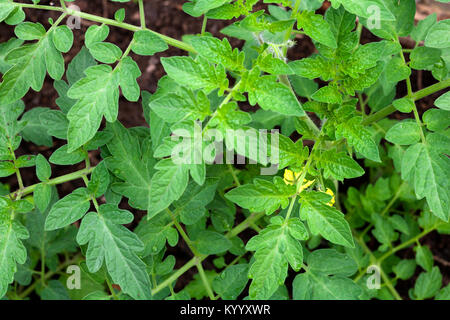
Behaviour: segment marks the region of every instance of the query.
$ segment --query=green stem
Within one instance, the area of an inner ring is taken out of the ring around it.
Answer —
[[[141,26],[144,30],[146,28],[146,24],[145,11],[143,0],[139,0],[139,10],[141,25]]]
[[[423,130],[423,124],[418,113],[417,107],[415,103],[414,104],[413,111],[415,119],[417,124],[420,129],[420,134],[422,142],[425,144],[426,142],[425,136]],[[413,92],[412,87],[411,78],[409,75],[406,80],[407,85],[408,97],[409,98],[411,99],[414,93]],[[407,65],[406,59],[403,51],[400,51],[400,55],[402,60],[405,65]],[[400,46],[400,42],[398,38],[397,37],[397,41]]]
[[[386,259],[390,256],[403,249],[413,244],[417,241],[438,228],[441,224],[440,223],[438,224],[432,228],[425,230],[416,236],[401,244],[393,248],[378,259],[380,263]]]
[[[161,291],[175,281],[180,277],[186,272],[208,257],[208,255],[200,255],[195,257],[190,260],[184,265],[169,277],[152,290],[152,294],[154,295]],[[265,216],[265,212],[260,212],[262,213],[252,214],[245,220],[225,235],[228,239],[232,238],[248,228],[251,227],[251,223],[256,221]]]
[[[65,10],[67,9],[65,2],[65,0],[60,0],[61,7]]]
[[[169,277],[152,290],[152,295],[156,294],[168,286],[175,281],[180,277],[186,272],[193,267],[198,263],[198,257],[194,257]],[[202,261],[203,259],[199,260]]]
[[[432,94],[445,89],[450,86],[450,79],[447,79],[416,92],[411,97],[413,101],[417,101]],[[363,125],[368,125],[378,121],[385,118],[396,111],[396,109],[393,105],[389,105],[372,115],[366,118],[362,122]]]
[[[45,274],[44,278],[45,280],[49,280],[50,278],[56,274],[57,274],[66,267],[71,265],[77,263],[80,258],[81,258],[81,254],[78,254],[71,259],[72,260],[67,260],[62,264],[58,267],[56,271],[50,271]],[[36,288],[40,281],[35,281],[35,282],[20,294],[18,298],[23,299],[30,295]]]
[[[202,35],[204,35],[206,31],[207,24],[208,18],[207,19],[206,14],[203,19],[202,27],[201,32]]]
[[[216,300],[214,293],[208,281],[206,274],[204,270],[201,262],[197,262],[196,266],[198,270],[204,286],[211,300]]]
[[[230,164],[228,164],[228,167],[231,174],[235,182],[236,186],[241,186],[241,184],[236,174],[232,165]]]
[[[119,300],[119,299],[116,294],[111,282],[108,277],[106,277],[106,281],[108,288],[110,292],[113,297],[114,300]]]
[[[288,221],[292,213],[293,208],[298,195],[299,195],[301,187],[308,171],[310,165],[311,165],[313,158],[313,154],[317,146],[321,143],[320,138],[320,133],[318,139],[312,149],[304,168],[303,169],[299,178],[297,181],[297,190],[296,194],[292,197],[290,205],[288,209],[288,211],[285,218],[285,223]]]
[[[82,177],[91,173],[95,167],[91,167],[91,168],[84,169],[65,175],[55,178],[51,179],[45,184],[49,185],[56,185],[75,180],[84,178]],[[21,193],[20,190],[14,192],[9,195],[10,198],[17,199],[17,198],[20,192],[23,196],[33,193],[36,188],[40,183],[24,188]]]
[[[65,13],[69,15],[79,17],[83,19],[113,26],[135,32],[143,29],[141,26],[137,26],[130,24],[106,18],[83,12],[82,12],[67,8],[47,6],[43,5],[39,5],[19,3],[14,3],[18,6],[24,8],[39,9],[44,10],[57,11]],[[167,36],[147,28],[144,28],[147,30],[158,36],[162,39],[169,45],[176,47],[189,52],[196,53],[195,49],[191,45],[184,42]]]
[[[360,239],[360,237],[354,237],[361,246],[366,253],[370,255],[371,263],[376,264],[380,270],[380,274],[385,284],[396,300],[402,300],[401,296],[399,294],[395,288],[392,284],[390,279],[389,278],[383,270],[381,266],[381,261],[377,260],[377,259],[373,254],[371,250],[367,247],[363,240]]]
[[[186,233],[180,224],[177,220],[175,216],[170,209],[167,208],[166,210],[172,219],[175,226],[178,231],[183,239],[185,241],[189,248],[196,257],[197,255],[197,257],[201,255],[196,249],[194,246],[192,241]]]

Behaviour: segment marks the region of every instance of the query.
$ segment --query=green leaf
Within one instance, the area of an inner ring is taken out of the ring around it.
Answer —
[[[411,52],[410,57],[411,62],[410,63],[411,68],[418,70],[432,70],[434,65],[442,60],[441,59],[442,51],[439,49],[424,47],[417,47]]]
[[[343,123],[342,123],[337,126],[336,135],[338,139],[342,138],[346,138],[348,143],[356,149],[356,151],[360,153],[365,157],[376,162],[381,162],[377,145],[374,141],[371,134],[364,126],[360,124],[361,118],[359,117],[355,117]]]
[[[61,52],[66,53],[71,49],[73,44],[74,38],[72,30],[69,27],[65,26],[59,26],[54,29],[52,36],[53,43],[57,49]]]
[[[208,61],[200,57],[195,60],[190,57],[171,57],[169,58],[162,58],[161,61],[167,74],[174,80],[181,85],[191,88],[193,90],[204,89],[205,93],[209,93],[217,88],[218,88],[222,91],[228,88],[228,81],[224,67],[216,67],[209,65]]]
[[[26,124],[22,131],[22,135],[26,141],[30,141],[40,146],[44,146],[51,147],[53,144],[53,140],[48,133],[48,127],[41,121],[40,116],[48,112],[48,108],[37,107],[28,111],[22,116],[21,120],[26,122]]]
[[[302,28],[306,34],[314,40],[329,47],[333,48],[337,48],[337,44],[336,39],[334,35],[328,22],[320,15],[313,12],[307,11],[303,11],[297,16],[298,22],[298,29]]]
[[[447,92],[441,96],[435,101],[435,105],[440,109],[450,111],[450,92]]]
[[[169,47],[163,39],[154,33],[148,30],[142,30],[134,33],[132,46],[131,50],[135,53],[139,55],[145,55],[143,56],[153,55],[156,53],[166,51]]]
[[[337,244],[352,248],[355,246],[349,224],[345,219],[343,214],[339,211],[323,202],[319,201],[313,197],[308,196],[304,196],[300,198],[301,207],[300,212],[302,220],[307,220],[311,232],[315,235],[320,234],[326,239],[336,244]]]
[[[87,30],[85,36],[85,44],[87,48],[89,48],[94,44],[100,42],[102,42],[108,37],[109,33],[109,26],[105,24],[100,25],[102,26],[94,25],[90,26]]]
[[[330,150],[322,153],[319,158],[317,163],[318,167],[324,170],[324,175],[327,179],[330,176],[342,182],[345,179],[349,179],[359,177],[363,175],[365,171],[356,161],[351,158],[344,152],[340,152],[338,153],[332,150]]]
[[[201,91],[195,96],[193,92],[184,88],[178,93],[169,93],[153,100],[150,103],[150,108],[163,120],[168,123],[175,123],[184,120],[199,120],[203,121],[205,117],[211,114],[210,106],[210,102],[206,95]]]
[[[391,245],[392,242],[398,239],[398,233],[396,233],[393,227],[389,222],[387,219],[376,213],[372,215],[372,220],[375,227],[372,231],[372,233],[378,241],[379,242],[383,245],[387,246]]]
[[[86,188],[79,188],[74,191],[54,204],[48,215],[46,219],[45,226],[45,231],[50,231],[62,228],[75,222],[82,218],[90,208],[90,204],[91,196]]]
[[[2,1],[2,3],[0,7],[0,22],[2,22],[6,19],[8,18],[8,17],[13,11],[16,7],[16,6],[17,5],[12,2],[6,1]],[[2,296],[1,294],[0,296]]]
[[[19,39],[13,37],[6,42],[0,44],[0,73],[4,74],[11,66],[11,64],[5,61],[5,58],[10,51],[16,48],[21,46],[23,43],[23,41]]]
[[[411,69],[407,66],[405,64],[403,60],[399,57],[395,57],[391,59],[390,59],[386,66],[386,69],[390,71],[386,73],[386,78],[389,82],[396,83],[403,80],[407,79],[411,74]]]
[[[330,62],[321,56],[313,56],[315,57],[306,58],[289,63],[290,68],[293,70],[296,75],[309,79],[321,78],[324,80],[328,80],[333,77],[330,71],[333,68]]]
[[[423,121],[426,125],[429,130],[432,131],[442,131],[446,129],[450,126],[450,111],[437,109],[428,109],[423,115]]]
[[[405,113],[409,113],[414,109],[415,105],[414,101],[412,99],[406,98],[401,98],[403,99],[398,99],[393,102],[393,106],[399,111]]]
[[[395,144],[404,145],[410,145],[420,141],[420,132],[421,128],[419,127],[415,121],[410,120],[406,120],[397,123],[387,131],[385,138],[390,142]]]
[[[333,7],[337,7],[342,4],[346,10],[358,16],[366,18],[370,18],[374,11],[369,9],[376,7],[379,11],[379,17],[381,20],[394,21],[395,17],[391,11],[387,7],[383,0],[363,0],[365,1],[357,0],[332,0]]]
[[[442,275],[438,267],[433,267],[430,272],[425,272],[420,274],[416,281],[414,288],[414,294],[416,298],[421,300],[433,297],[438,293],[442,285]]]
[[[123,94],[127,100],[134,102],[138,101],[141,94],[139,85],[136,80],[141,76],[141,72],[136,62],[130,57],[125,57],[118,66],[119,70],[119,79],[120,77],[119,83]]]
[[[396,275],[399,279],[406,280],[410,278],[414,275],[416,268],[416,262],[413,260],[409,259],[406,260],[402,260],[397,264],[393,267],[393,270]]]
[[[450,47],[450,19],[440,21],[432,26],[429,31],[426,37],[425,42],[425,46],[433,48],[446,48]]]
[[[37,208],[42,212],[46,210],[48,207],[50,203],[52,195],[52,188],[50,185],[43,183],[37,185],[34,191],[33,195],[33,199],[35,203]]]
[[[199,13],[203,14],[212,9],[219,7],[228,2],[231,2],[231,0],[199,0],[195,2],[194,10]]]
[[[434,13],[422,20],[414,27],[412,33],[411,32],[411,37],[417,42],[424,41],[430,29],[437,21],[437,15],[438,14]]]
[[[125,15],[126,13],[124,8],[121,8],[115,12],[114,17],[115,20],[121,22],[123,22],[125,18]]]
[[[426,197],[428,204],[433,214],[445,221],[448,221],[450,212],[449,204],[450,194],[450,188],[448,174],[450,171],[450,159],[444,155],[440,154],[430,146],[419,143],[409,147],[404,154],[402,162],[402,179],[406,180],[414,187],[417,198],[420,199]]]
[[[224,236],[219,233],[211,231],[202,231],[195,237],[192,244],[196,247],[200,254],[210,255],[223,253],[230,249],[231,245],[232,245],[230,241]]]
[[[321,88],[312,95],[311,98],[317,101],[325,103],[334,104],[342,104],[342,94],[341,94],[336,86],[329,85]]]
[[[114,44],[106,42],[97,42],[89,46],[89,50],[92,56],[97,60],[103,63],[110,64],[111,64],[115,62],[121,58],[122,54],[122,52],[120,48]]]
[[[435,300],[450,300],[450,285],[445,286],[447,287],[442,288],[436,296],[435,295]]]
[[[320,249],[312,252],[307,258],[307,263],[309,271],[320,273],[328,275],[339,275],[347,277],[351,276],[358,271],[358,266],[352,258],[346,254],[340,253],[333,249]]]
[[[117,193],[123,195],[129,199],[130,206],[137,209],[148,210],[150,201],[150,184],[151,178],[154,172],[153,168],[156,162],[153,157],[153,153],[149,139],[144,140],[141,147],[139,139],[131,131],[127,129],[120,123],[116,122],[107,126],[107,131],[111,133],[113,138],[106,144],[111,156],[105,159],[108,170],[120,180],[112,184],[112,190]]]
[[[416,253],[416,260],[417,264],[421,266],[425,271],[429,272],[432,270],[434,262],[433,254],[430,249],[426,246],[421,246],[419,245],[414,248]]]
[[[276,211],[281,206],[283,209],[287,207],[291,196],[295,195],[295,187],[291,185],[286,185],[284,181],[279,177],[275,177],[272,182],[260,179],[255,179],[253,184],[248,184],[240,186],[230,191],[226,194],[226,198],[240,206],[253,212],[266,212],[266,214],[270,214]]]
[[[335,276],[331,277],[315,273],[310,271],[310,272],[300,274],[296,276],[293,282],[293,300],[359,300],[362,293],[362,288],[350,279],[340,276]]]
[[[6,293],[8,289],[8,285],[13,282],[15,274],[17,270],[17,264],[25,264],[27,257],[27,251],[21,240],[28,239],[29,234],[26,228],[20,223],[7,218],[5,221],[0,215],[0,297],[3,297]],[[3,200],[0,198],[0,210],[3,211]]]
[[[179,200],[175,201],[172,205],[176,208],[175,213],[180,215],[181,222],[186,225],[190,225],[196,223],[205,213],[205,208],[214,198],[216,191],[218,179],[214,178],[207,178],[202,186],[193,181],[189,182],[189,184],[186,190]]]
[[[254,255],[255,262],[251,266],[249,272],[249,277],[253,280],[250,286],[249,295],[250,299],[256,299],[261,300],[270,298],[275,292],[281,284],[283,284],[287,276],[288,264],[296,271],[299,271],[302,266],[303,260],[303,253],[301,243],[290,235],[288,227],[284,225],[271,224],[248,242],[246,246],[246,250],[256,251]]]
[[[103,115],[108,122],[113,122],[117,119],[118,109],[119,89],[118,91],[119,80],[118,73],[114,72],[110,66],[102,65],[89,67],[85,72],[86,77],[76,82],[68,91],[68,97],[72,99],[77,99],[78,101],[70,110],[67,116],[69,121],[68,136],[68,148],[69,152],[73,151],[92,139],[100,126]]]
[[[246,287],[248,280],[248,276],[249,264],[238,264],[229,267],[224,270],[219,277],[215,278],[213,282],[213,288],[216,293],[218,293],[223,300],[236,300]]]
[[[24,22],[18,25],[17,25],[14,31],[17,37],[22,40],[38,40],[42,38],[46,35],[46,31],[44,27],[39,23],[28,22]]]
[[[42,300],[57,300],[59,301],[70,300],[69,293],[68,295],[67,287],[63,285],[60,281],[56,280],[52,280],[50,281],[49,281],[46,287],[40,292],[40,296]]]
[[[152,219],[150,221],[146,219],[142,219],[135,231],[144,244],[144,248],[142,256],[145,257],[151,254],[155,255],[162,251],[166,246],[166,240],[171,246],[175,246],[178,242],[179,236],[178,232],[172,225],[172,219],[167,215],[160,214],[156,216]]]
[[[106,192],[110,182],[110,176],[104,160],[97,165],[93,171],[87,188],[90,193],[96,198],[100,197],[102,195]]]
[[[182,165],[177,165],[170,159],[164,159],[157,163],[155,167],[158,171],[152,177],[150,185],[150,195],[148,213],[148,219],[149,219],[168,207],[172,202],[179,199],[187,187],[189,179],[188,169]]]
[[[194,48],[198,53],[201,56],[207,60],[217,64],[220,64],[229,70],[238,71],[242,70],[244,67],[243,65],[245,56],[243,52],[241,52],[237,49],[233,50],[226,37],[222,41],[216,38],[207,36],[199,36],[191,39],[191,43]]]
[[[37,176],[40,181],[46,181],[50,178],[51,174],[51,169],[50,165],[46,159],[45,157],[40,154],[38,154],[36,158],[36,172]]]
[[[262,76],[257,79],[254,82],[246,84],[244,91],[248,92],[249,96],[249,101],[251,105],[259,104],[260,107],[265,110],[271,110],[289,116],[304,116],[305,114],[300,103],[290,89],[282,83],[276,82],[274,76]]]
[[[136,235],[122,225],[130,223],[133,219],[133,215],[129,212],[125,210],[121,210],[112,205],[101,205],[98,213],[90,213],[85,216],[81,224],[77,237],[77,242],[81,245],[89,243],[86,255],[86,261],[88,268],[91,273],[97,272],[105,262],[108,272],[111,276],[113,283],[118,284],[121,288],[123,292],[138,300],[151,299],[151,286],[145,263],[137,256],[137,252],[141,252],[144,247],[142,243]]]
[[[279,133],[278,138],[279,138],[277,148],[274,143],[271,146],[271,163],[275,164],[277,160],[278,160],[278,170],[288,167],[299,170],[299,172],[302,168],[304,163],[307,159],[309,155],[309,149],[303,146],[302,140],[298,140],[295,144],[289,137],[287,137]],[[274,135],[270,136],[273,140]],[[275,158],[274,157],[273,153],[275,154]],[[279,158],[275,159],[277,157]]]

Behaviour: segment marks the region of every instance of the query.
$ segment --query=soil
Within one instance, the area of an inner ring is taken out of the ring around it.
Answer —
[[[147,25],[153,30],[177,39],[181,39],[182,35],[199,33],[201,29],[201,20],[189,16],[182,11],[182,5],[186,0],[147,0],[145,6]],[[142,90],[146,90],[152,93],[156,90],[158,81],[165,73],[160,62],[161,57],[181,55],[187,54],[180,49],[172,47],[166,51],[147,58],[130,53],[132,57],[139,65],[143,75],[137,80]],[[136,4],[132,2],[126,3],[117,3],[104,0],[78,0],[73,2],[81,11],[106,17],[113,18],[115,11],[121,8],[125,8],[127,12],[125,22],[139,25],[139,12]],[[429,246],[435,256],[435,262],[440,268],[444,276],[444,285],[448,284],[450,280],[450,237],[433,232],[424,238],[421,243]],[[43,90],[38,94],[31,90],[23,99],[26,105],[26,110],[41,106],[57,109],[56,100],[57,94],[53,86],[53,81],[47,76]],[[148,126],[143,116],[141,102],[132,103],[121,97],[120,102],[119,119],[126,127],[143,126]],[[446,19],[450,17],[450,11],[448,6],[427,0],[419,4],[416,19],[422,19],[435,11],[438,15],[438,19]],[[302,35],[297,35],[296,46],[290,50],[288,59],[293,60],[304,58],[312,54],[315,49],[311,41]],[[48,157],[65,142],[55,139],[54,146],[50,148],[44,147],[37,147],[31,143],[23,142],[17,155],[41,153]],[[69,53],[64,55],[66,64],[78,53],[84,42],[84,34],[87,28],[94,23],[83,20],[81,30],[74,30],[75,42],[73,47]],[[124,51],[132,37],[132,33],[123,29],[111,27],[111,31],[108,41],[115,43]],[[412,77],[413,87],[415,91],[436,83],[430,72],[414,71]],[[27,20],[47,24],[49,18],[57,19],[59,13],[41,10],[26,9]],[[168,253],[177,256],[177,263],[176,268],[180,267],[190,259],[191,255],[186,244],[181,242],[177,248],[169,248]],[[221,29],[230,24],[230,21],[208,21],[207,30],[216,36],[222,38]],[[83,168],[83,164],[73,166],[52,166],[54,178]],[[61,197],[82,186],[82,181],[72,181],[59,186],[58,190]],[[418,105],[420,114],[432,107],[434,101],[440,94],[436,94],[419,101]],[[398,288],[401,296],[408,299],[408,289],[412,287],[418,272],[413,279],[400,282]],[[37,182],[33,168],[22,170],[24,185],[31,185]],[[2,26],[0,32],[0,43],[5,41],[14,35],[14,28]],[[176,290],[182,289],[197,271],[191,269],[179,280]],[[362,43],[380,40],[364,29],[362,36]],[[124,200],[121,206],[135,213],[137,221],[146,213],[130,208]],[[405,258],[415,258],[412,249],[402,250],[398,255]],[[17,181],[13,178],[0,180],[10,185],[12,190],[17,189]],[[401,83],[398,87],[397,97],[403,97],[406,93],[406,86]],[[98,152],[92,152],[91,161],[94,165],[100,161]],[[256,233],[250,230],[241,234],[245,241]],[[407,48],[413,48],[414,44],[408,39],[402,39],[403,45]],[[215,269],[211,259],[205,261],[205,269]],[[39,4],[44,5],[53,5],[59,1],[42,0]],[[242,42],[232,38],[231,43],[235,48],[242,46]],[[401,119],[404,115],[397,113],[390,117]],[[325,11],[330,4],[326,1],[321,11]],[[250,106],[241,106],[245,111]]]

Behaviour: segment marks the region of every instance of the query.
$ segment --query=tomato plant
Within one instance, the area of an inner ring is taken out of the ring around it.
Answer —
[[[134,1],[140,17],[140,25],[127,24],[128,12],[121,8],[110,18],[81,11],[69,0],[49,5],[35,1],[0,0],[1,29],[14,28],[15,36],[0,45],[0,177],[4,178],[0,191],[0,297],[7,299],[215,299],[430,299],[449,299],[450,291],[429,247],[420,242],[429,233],[450,234],[450,94],[447,90],[450,84],[450,21],[431,15],[415,25],[415,0],[184,0],[184,14],[199,18],[199,34],[184,35],[180,41],[152,30],[145,13],[146,1]],[[160,58],[165,73],[153,94],[141,89],[137,81],[144,71],[135,58],[163,53],[171,46],[186,51],[185,55]],[[127,128],[117,120],[120,99],[141,103],[147,126]],[[52,79],[58,108],[42,107],[26,108],[23,99],[31,90],[40,96],[46,76]],[[411,78],[418,69],[433,76],[433,84],[415,91]],[[107,39],[117,28],[130,31],[125,51]],[[288,57],[308,41],[315,45],[315,54],[295,61]],[[218,38],[207,31],[211,20],[230,20]],[[26,21],[36,10],[52,11],[58,18],[35,22]],[[76,42],[84,40],[82,48],[67,64],[64,58]],[[83,169],[54,177],[60,166],[84,165]],[[35,184],[25,185],[21,172],[35,168]],[[58,186],[72,181],[85,184],[63,194]],[[434,102],[424,114],[416,102],[424,98]],[[36,146],[34,154],[22,154],[20,147],[25,142]],[[76,27],[81,20],[91,22],[85,33]],[[410,291],[399,294],[398,283],[407,283]],[[366,31],[374,41],[363,44],[360,37]],[[414,48],[405,48],[400,40],[409,37]],[[189,248],[189,259],[176,253]],[[41,150],[52,150],[48,158]],[[193,268],[193,279],[186,275]],[[55,142],[65,142],[54,149]]]

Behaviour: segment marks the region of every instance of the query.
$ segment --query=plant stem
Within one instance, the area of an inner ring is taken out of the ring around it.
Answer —
[[[39,5],[19,3],[14,4],[23,8],[39,9],[44,10],[57,11],[65,13],[69,15],[79,17],[83,19],[113,26],[128,30],[135,32],[144,29],[140,26],[137,26],[130,24],[106,18],[83,12],[82,12],[67,8]],[[162,34],[147,28],[143,30],[147,30],[158,36],[162,39],[169,45],[176,47],[189,52],[196,53],[195,49],[189,44]]]
[[[198,270],[204,286],[211,300],[216,300],[214,293],[209,283],[205,272],[202,265],[202,262],[197,262],[197,264],[196,265]]]
[[[174,273],[168,278],[162,282],[156,287],[152,290],[152,295],[156,294],[168,286],[172,284],[171,283],[175,281],[180,277],[186,272],[197,264],[199,259],[198,257],[194,257]],[[199,260],[201,261],[205,258],[203,258]]]
[[[146,28],[146,24],[145,11],[143,0],[138,0],[139,2],[139,10],[141,25],[142,29],[144,29]]]
[[[50,271],[46,273],[44,277],[46,281],[47,280],[50,279],[53,275],[57,274],[66,267],[71,265],[77,263],[80,258],[81,258],[81,254],[76,254],[71,260],[67,260],[62,264],[58,267],[56,271]],[[19,299],[23,299],[32,293],[36,288],[36,287],[40,281],[41,280],[37,280],[30,286],[19,295]]]
[[[380,263],[386,259],[393,254],[413,244],[417,241],[438,228],[441,224],[442,223],[439,223],[432,228],[425,230],[416,236],[401,244],[393,248],[379,258]]]
[[[192,241],[186,233],[180,224],[177,220],[175,216],[170,209],[167,208],[166,210],[172,219],[175,226],[178,231],[183,239],[185,241],[189,248],[195,256],[200,256],[200,255],[194,246]]]
[[[418,113],[417,107],[415,103],[414,104],[413,111],[416,122],[420,130],[420,134],[422,142],[425,144],[426,142],[425,136],[423,130],[423,124]],[[409,98],[411,99],[413,97],[413,93],[411,81],[411,77],[409,75],[406,80],[407,85],[408,97]],[[404,64],[407,66],[406,60],[405,57],[403,50],[400,53],[401,58]],[[397,37],[397,41],[400,46],[400,42],[398,38]]]
[[[111,296],[112,294],[114,300],[119,300],[116,294],[111,282],[108,277],[106,277],[106,281],[108,288],[111,293]]]
[[[230,164],[228,164],[228,167],[231,174],[235,182],[236,186],[241,186],[241,184],[236,174],[232,165]]]
[[[83,178],[83,176],[87,175],[91,173],[95,167],[93,167],[86,169],[87,168],[72,173],[55,178],[51,179],[45,184],[49,185],[56,185],[61,184],[66,182]],[[36,188],[40,183],[38,183],[25,188],[22,190],[21,195],[27,195],[33,193]],[[9,197],[12,198],[17,199],[19,192],[20,194],[20,189],[10,194]]]
[[[417,101],[432,94],[447,88],[450,86],[450,78],[440,82],[423,89],[414,93],[411,97],[413,101]],[[372,115],[365,118],[362,122],[363,125],[368,125],[378,121],[385,118],[396,111],[396,109],[393,105],[389,105]]]
[[[175,281],[191,268],[195,266],[200,262],[200,263],[209,256],[207,255],[200,255],[195,257],[190,260],[184,265],[169,277],[152,290],[152,295],[156,294],[168,286]],[[257,221],[266,214],[262,212],[262,213],[251,214],[247,219],[227,233],[226,236],[228,239],[232,238],[248,228],[249,228],[251,223]]]
[[[206,14],[203,19],[202,27],[201,32],[202,35],[204,35],[206,31],[207,24],[208,18],[207,19]]]
[[[380,273],[383,280],[385,284],[396,300],[402,300],[401,296],[399,294],[395,288],[392,284],[389,278],[383,270],[381,265],[381,261],[377,260],[377,258],[373,255],[372,251],[368,248],[363,240],[358,237],[354,237],[361,246],[366,253],[369,254],[372,263],[376,264],[380,270]]]

